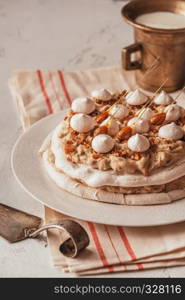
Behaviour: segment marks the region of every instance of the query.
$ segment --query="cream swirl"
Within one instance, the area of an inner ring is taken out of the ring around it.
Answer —
[[[116,104],[109,110],[109,114],[115,116],[113,117],[119,120],[123,120],[122,119],[128,116],[129,112],[128,108],[125,106],[121,104]]]
[[[112,150],[115,144],[115,142],[109,135],[105,134],[100,134],[93,138],[92,142],[92,146],[93,150],[99,153],[106,153]]]
[[[128,148],[133,151],[136,152],[144,152],[149,149],[150,145],[149,141],[145,136],[138,134],[131,136],[128,141]]]
[[[146,95],[138,89],[137,89],[134,91],[129,92],[126,96],[126,102],[131,105],[141,105],[147,102],[148,98],[148,96]]]
[[[133,132],[141,133],[145,133],[149,131],[149,122],[146,120],[140,119],[137,117],[133,117],[135,118],[130,119],[127,124],[129,126],[133,128]]]
[[[96,99],[104,101],[108,101],[111,100],[112,96],[111,92],[106,89],[102,88],[103,89],[95,90],[91,93],[91,96]]]
[[[71,108],[74,112],[79,113],[89,114],[93,112],[95,109],[95,105],[94,101],[87,97],[83,97],[85,98],[76,98],[72,103]]]
[[[95,120],[90,116],[81,113],[73,115],[70,121],[70,125],[72,128],[74,130],[80,133],[84,133],[89,131],[94,128],[94,127],[96,124]]]
[[[106,126],[108,129],[108,134],[112,136],[114,136],[118,133],[119,129],[119,125],[118,122],[114,119],[110,117],[109,117],[103,121],[100,125],[101,126]]]
[[[174,121],[178,120],[181,116],[181,107],[179,105],[175,104],[170,104],[172,105],[168,105],[165,109],[164,111],[166,114],[166,120],[169,121]]]
[[[168,105],[172,103],[173,102],[173,98],[168,94],[164,91],[162,91],[157,95],[155,96],[153,102],[158,105]]]
[[[161,127],[160,128],[158,132],[158,136],[162,138],[178,140],[182,138],[184,134],[184,132],[182,128],[177,125],[173,122],[172,123],[165,125]]]

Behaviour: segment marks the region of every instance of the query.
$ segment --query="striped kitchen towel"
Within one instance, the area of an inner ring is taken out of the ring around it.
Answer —
[[[54,265],[61,268],[65,271],[75,273],[79,275],[87,275],[148,269],[152,268],[167,267],[181,265],[185,265],[185,223],[181,223],[169,225],[153,227],[132,227],[110,226],[77,220],[87,231],[90,238],[90,245],[76,259],[72,259],[62,256],[59,250],[59,246],[64,238],[61,232],[53,231],[48,231],[48,240],[50,247]],[[114,91],[119,91],[125,89],[134,89],[136,86],[133,73],[124,71],[119,67],[70,72],[65,72],[60,70],[50,71],[43,70],[25,71],[15,71],[9,81],[9,85],[14,99],[16,102],[19,116],[24,130],[40,119],[48,115],[69,107],[75,97],[84,96],[88,95],[93,89],[104,87]],[[66,216],[55,211],[45,207],[45,218],[46,222],[51,222]]]

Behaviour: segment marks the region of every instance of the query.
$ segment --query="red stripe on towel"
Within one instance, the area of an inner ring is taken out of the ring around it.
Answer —
[[[52,88],[55,94],[56,99],[60,107],[61,108],[62,108],[61,101],[59,94],[57,92],[57,90],[56,90],[54,81],[52,72],[49,72],[49,76],[51,83]]]
[[[41,70],[37,70],[37,74],[39,81],[42,93],[43,93],[46,104],[48,109],[48,113],[51,114],[53,113],[52,106],[51,107],[51,102],[45,88],[44,83],[44,82]]]
[[[129,255],[132,259],[133,261],[136,260],[137,260],[137,258],[131,246],[125,233],[122,227],[119,226],[117,227],[121,238],[124,244],[125,248],[126,248]],[[137,264],[139,270],[143,269],[143,265],[139,263],[140,264]]]
[[[69,104],[70,106],[72,102],[72,101],[68,92],[67,89],[64,79],[64,77],[61,71],[58,71],[58,73],[61,85],[64,92],[66,98]]]
[[[102,262],[103,266],[107,267],[109,271],[109,272],[113,272],[113,268],[110,266],[108,266],[108,262],[105,255],[104,251],[102,247],[96,231],[94,224],[91,222],[87,222],[88,225],[92,235],[95,245]]]
[[[126,267],[121,260],[115,246],[114,245],[113,241],[111,237],[111,234],[110,234],[107,226],[105,224],[104,227],[109,239],[113,249],[114,249],[114,251],[117,257],[118,261],[122,266],[123,264],[124,270],[126,270]]]

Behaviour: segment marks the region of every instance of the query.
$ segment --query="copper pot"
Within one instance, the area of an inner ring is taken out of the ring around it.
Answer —
[[[169,78],[163,88],[163,89],[169,92],[182,88],[185,82],[185,28],[177,29],[162,29],[154,28],[136,23],[135,19],[140,15],[151,12],[162,11],[167,11],[185,14],[185,0],[152,0],[148,1],[144,0],[133,0],[122,8],[122,14],[126,21],[134,27],[135,43],[122,49],[122,64],[124,69],[129,70],[135,70],[136,80],[139,86],[150,91],[156,91],[167,78]],[[131,57],[134,52],[135,54],[135,59],[133,62]]]

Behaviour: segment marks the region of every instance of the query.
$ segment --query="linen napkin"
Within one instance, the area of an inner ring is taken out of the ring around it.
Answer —
[[[153,227],[134,227],[112,226],[77,220],[87,231],[90,238],[90,246],[80,254],[78,258],[72,259],[62,256],[59,250],[59,246],[64,238],[63,233],[56,231],[48,231],[48,239],[54,266],[60,267],[66,272],[71,272],[80,275],[87,275],[148,269],[181,265],[185,265],[185,222],[169,225]],[[117,91],[134,89],[136,85],[133,73],[124,71],[119,67],[108,68],[80,71],[70,72],[59,70],[50,71],[46,70],[20,71],[15,71],[9,81],[9,85],[14,99],[16,102],[19,116],[24,130],[40,119],[59,110],[69,107],[75,97],[84,96],[88,95],[92,90],[104,87],[113,91]],[[45,222],[55,221],[64,217],[69,217],[45,207]],[[179,102],[183,99],[179,96],[178,100]]]

